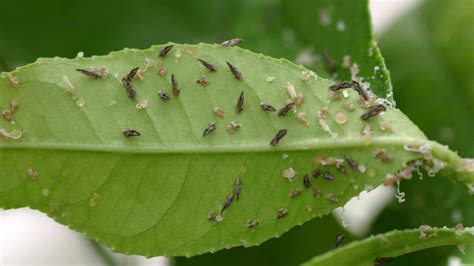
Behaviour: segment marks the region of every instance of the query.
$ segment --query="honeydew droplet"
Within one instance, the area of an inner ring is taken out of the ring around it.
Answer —
[[[347,123],[348,120],[346,114],[345,114],[341,112],[336,112],[335,119],[336,123],[340,124],[344,124]]]
[[[84,98],[78,98],[75,102],[76,106],[80,107],[81,108],[85,106],[86,102]]]
[[[222,222],[224,218],[223,216],[219,214],[219,216],[218,214],[215,218],[215,221],[220,222]]]
[[[268,76],[266,79],[267,82],[273,82],[276,78],[273,76]]]
[[[175,58],[175,62],[177,63],[179,59],[182,55],[182,52],[180,48],[177,48],[174,54]]]
[[[117,104],[117,101],[113,100],[112,100],[109,102],[109,106],[113,106]]]
[[[337,23],[337,30],[340,31],[345,31],[346,27],[345,22],[341,20],[340,19]]]

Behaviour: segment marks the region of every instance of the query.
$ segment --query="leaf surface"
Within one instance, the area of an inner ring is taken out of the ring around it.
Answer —
[[[369,189],[382,183],[388,174],[396,172],[414,160],[422,160],[433,171],[443,168],[454,174],[454,180],[470,188],[474,178],[471,161],[463,160],[441,145],[427,141],[423,134],[398,110],[387,106],[387,110],[365,122],[360,116],[368,109],[354,89],[332,93],[327,88],[333,83],[285,60],[277,60],[238,48],[213,45],[174,45],[165,57],[157,57],[164,45],[145,50],[126,50],[99,57],[72,59],[41,59],[36,63],[21,68],[0,78],[0,105],[6,106],[14,100],[20,103],[10,123],[3,119],[0,125],[5,138],[0,144],[0,206],[8,209],[28,206],[46,213],[58,221],[120,252],[145,255],[190,256],[240,245],[251,246],[280,235],[296,225],[328,213],[365,189]],[[279,109],[287,104],[292,90],[288,87],[294,87],[299,104],[284,116],[261,109],[259,105],[263,100]],[[137,93],[135,101],[129,98],[121,80],[135,67],[141,67],[140,78],[130,79]],[[109,75],[106,79],[88,77],[75,69],[100,69],[107,68]],[[310,177],[311,185],[306,189],[302,177],[320,167],[322,172],[318,178]],[[288,132],[276,146],[270,145],[270,140],[283,128]],[[137,130],[142,136],[126,138],[122,132],[125,128]],[[209,72],[197,59],[203,59],[215,65],[217,72]],[[230,200],[237,178],[241,183],[241,194]],[[241,73],[242,81],[229,71],[226,62],[230,62]],[[208,212],[220,212],[226,207],[217,221],[207,220]],[[348,155],[360,165],[353,171],[344,159]],[[231,121],[242,125],[233,134],[226,130]],[[172,95],[172,74],[180,90],[179,96]],[[236,104],[244,91],[243,112],[236,112]],[[167,102],[157,96],[160,90],[168,92],[171,99]],[[203,132],[214,121],[216,129],[203,138]],[[223,118],[212,113],[217,105],[225,112]],[[203,76],[209,77],[207,87],[195,82]],[[407,145],[416,145],[422,153],[405,150]],[[379,130],[380,124],[391,125],[392,130]],[[247,227],[249,219],[258,221],[254,228]],[[12,79],[20,84],[14,88]]]
[[[474,239],[473,228],[467,228],[462,230],[458,230],[445,228],[430,228],[428,229],[415,229],[399,231],[394,231],[384,234],[373,236],[363,240],[353,242],[349,244],[317,257],[303,264],[305,266],[313,266],[336,265],[344,266],[349,265],[361,266],[366,265],[383,265],[380,260],[392,258],[396,261],[398,256],[420,250],[439,246],[452,245],[474,245]],[[378,257],[379,264],[375,264]]]

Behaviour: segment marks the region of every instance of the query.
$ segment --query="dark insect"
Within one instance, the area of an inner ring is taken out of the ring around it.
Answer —
[[[271,105],[265,102],[263,102],[261,103],[260,104],[261,109],[265,111],[269,111],[273,112],[277,110]]]
[[[235,38],[233,39],[227,40],[221,43],[221,46],[231,47],[239,44],[244,40],[240,38]]]
[[[335,178],[327,171],[326,170],[323,174],[324,179],[327,180],[332,180]]]
[[[366,101],[369,100],[369,96],[366,90],[363,88],[361,86],[357,81],[353,80],[352,82],[354,90],[356,90],[361,97]]]
[[[327,72],[332,75],[332,74],[336,72],[337,66],[335,61],[331,57],[328,51],[326,50],[322,52],[322,57],[324,64],[324,66]]]
[[[319,177],[321,174],[321,169],[319,168],[315,169],[314,169],[312,173],[312,176],[315,178]]]
[[[140,69],[139,67],[135,67],[137,68],[134,68],[121,80],[125,80],[124,79],[128,81],[129,82],[131,82],[133,79],[137,74]]]
[[[196,80],[196,83],[202,85],[202,86],[206,86],[209,82],[208,78],[206,77],[208,76],[202,76],[200,79]]]
[[[373,262],[374,264],[372,265],[381,265],[392,261],[395,259],[392,257],[376,257],[374,261]]]
[[[161,90],[158,92],[158,96],[163,100],[166,101],[170,100],[170,97],[167,92]]]
[[[213,64],[209,63],[202,59],[198,59],[199,62],[211,72],[215,72],[216,70],[215,66]]]
[[[159,53],[159,57],[165,57],[170,51],[173,47],[173,45],[170,45],[166,46],[164,48],[160,49]]]
[[[128,128],[124,128],[123,130],[122,128],[122,132],[125,137],[131,137],[140,136],[141,134],[137,131],[133,129]]]
[[[227,66],[228,64],[229,69],[233,75],[235,79],[239,80],[239,81],[243,80],[243,76],[242,76],[241,72],[239,72],[235,66],[230,63],[226,61]]]
[[[342,89],[351,88],[353,88],[365,101],[369,100],[369,96],[366,90],[362,88],[360,84],[356,81],[353,80],[352,82],[347,82],[347,81],[339,83],[334,84],[329,87],[330,90],[335,91]]]
[[[244,97],[244,92],[242,91],[239,97],[236,105],[235,110],[237,113],[241,113],[243,111]]]
[[[350,82],[343,82],[339,83],[336,83],[330,86],[329,89],[335,91],[342,89],[351,88],[353,87],[353,84]]]
[[[252,228],[258,225],[259,223],[259,221],[257,220],[250,219],[246,221],[245,226],[248,228]]]
[[[233,200],[234,194],[232,193],[230,193],[226,198],[223,205],[221,211],[221,213],[222,215],[223,211],[229,207]]]
[[[172,74],[171,77],[172,87],[172,91],[175,96],[179,96],[180,90],[178,86],[178,84],[176,78],[174,74]]]
[[[237,178],[234,183],[234,192],[237,198],[237,201],[239,201],[241,189],[241,183],[240,178]]]
[[[336,239],[334,243],[333,248],[334,249],[338,248],[342,243],[345,237],[345,234],[343,233],[339,233],[336,235]]]
[[[284,116],[294,107],[295,103],[296,102],[291,102],[285,105],[285,106],[278,110],[278,116]]]
[[[372,117],[377,116],[380,112],[385,111],[386,111],[386,107],[384,105],[380,104],[377,104],[370,106],[368,111],[367,112],[362,114],[361,117],[362,120],[367,120]]]
[[[211,122],[213,123],[209,123],[207,127],[204,131],[203,133],[203,137],[205,137],[209,135],[209,134],[215,130],[215,122]]]
[[[336,162],[335,167],[339,172],[345,175],[347,175],[347,172],[343,164],[344,163]]]
[[[358,170],[358,163],[353,160],[350,156],[346,155],[344,156],[346,157],[344,157],[347,162],[353,171],[354,170]]]
[[[310,179],[308,174],[304,175],[303,181],[304,187],[309,188],[311,185]]]
[[[277,210],[276,219],[280,219],[286,216],[288,211],[286,208],[281,208]]]
[[[75,70],[83,74],[96,79],[100,78],[104,78],[106,76],[106,72],[105,69],[99,70],[101,71],[93,70],[81,69],[77,69]]]
[[[135,99],[136,97],[136,92],[133,87],[130,80],[128,80],[125,76],[122,80],[123,85],[127,92],[129,98],[131,99]]]
[[[272,139],[270,143],[270,145],[275,146],[276,146],[283,137],[287,134],[287,130],[286,129],[282,129],[277,132],[277,133]]]

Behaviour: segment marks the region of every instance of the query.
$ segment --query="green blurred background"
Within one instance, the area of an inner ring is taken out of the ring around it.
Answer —
[[[241,37],[245,39],[243,47],[277,57],[284,57],[291,60],[304,49],[311,48],[311,43],[294,37],[293,29],[288,25],[288,15],[279,0],[242,1],[232,0],[175,1],[169,0],[62,1],[1,1],[0,6],[0,71],[11,70],[18,66],[33,62],[39,57],[75,57],[80,50],[87,56],[103,54],[126,47],[137,48],[147,48],[153,44],[169,42],[219,42],[230,37]],[[474,157],[474,21],[474,0],[430,0],[422,3],[401,18],[379,36],[378,41],[391,74],[397,107],[407,114],[426,134],[429,138],[448,145],[464,157]],[[412,228],[425,224],[436,226],[453,226],[461,221],[467,226],[474,226],[474,200],[461,188],[444,179],[425,175],[423,179],[415,178],[403,184],[403,190],[408,195],[405,203],[392,202],[372,224],[371,233],[380,233],[395,229]],[[174,261],[175,265],[295,265],[330,249],[335,235],[343,230],[331,215],[320,219],[314,220],[292,230],[278,239],[272,239],[258,247],[234,249],[188,259],[180,258]],[[467,250],[465,257],[454,247],[442,247],[402,256],[389,265],[447,265],[448,256],[460,256],[464,262],[474,262],[474,250]],[[312,66],[316,71],[321,72],[321,66]]]

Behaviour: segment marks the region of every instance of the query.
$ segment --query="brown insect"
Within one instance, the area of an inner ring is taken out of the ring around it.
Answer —
[[[235,38],[233,39],[227,40],[221,43],[221,47],[222,46],[230,47],[235,46],[241,43],[242,41],[243,43],[243,39],[239,38]]]
[[[275,146],[276,146],[283,137],[287,134],[287,130],[286,129],[282,129],[277,132],[277,133],[272,139],[270,143],[270,145]]]
[[[366,101],[369,100],[369,96],[366,90],[363,88],[361,86],[357,81],[353,80],[352,82],[354,90],[356,90],[361,97]]]
[[[280,219],[286,216],[288,212],[289,211],[285,208],[280,208],[277,210],[276,219]]]
[[[160,90],[159,92],[158,90],[158,95],[162,100],[166,101],[170,100],[170,97],[167,92],[166,92],[162,90]]]
[[[103,68],[100,70],[93,70],[81,69],[77,69],[75,70],[87,76],[91,77],[95,79],[101,78],[105,78],[107,75],[107,71]]]
[[[173,95],[178,96],[179,96],[180,90],[178,84],[178,83],[174,74],[172,74],[171,77],[172,89]]]
[[[204,86],[208,85],[209,81],[207,77],[208,76],[202,76],[200,79],[196,80],[196,83],[201,85]]]
[[[305,174],[303,180],[303,184],[305,188],[309,188],[311,186],[311,182],[308,174]]]
[[[236,105],[235,110],[237,113],[241,113],[243,111],[244,97],[244,92],[242,91],[239,97]]]
[[[135,67],[137,68],[133,68],[122,80],[124,79],[128,81],[129,82],[131,82],[135,76],[136,76],[140,69],[139,67]]]
[[[350,82],[343,82],[339,83],[336,83],[330,86],[329,89],[335,91],[342,89],[351,88],[352,88],[353,84]]]
[[[243,79],[243,77],[240,71],[233,65],[227,61],[226,60],[226,64],[227,64],[230,71],[233,75],[235,79],[239,80],[240,81],[244,80]]]
[[[245,226],[248,228],[252,228],[258,225],[259,223],[259,221],[258,220],[250,219],[246,221]]]
[[[169,45],[167,46],[166,46],[163,48],[159,50],[159,57],[164,57],[170,52],[173,47],[173,45]]]
[[[321,174],[321,169],[319,168],[317,168],[313,170],[312,175],[314,178],[318,178]]]
[[[345,175],[347,175],[347,172],[343,164],[344,163],[336,162],[335,164],[335,168],[341,173]]]
[[[284,116],[294,107],[295,103],[296,102],[291,102],[285,105],[285,106],[278,110],[278,116]]]
[[[313,189],[313,196],[316,197],[320,197],[321,195],[321,190],[319,188],[315,187]]]
[[[345,237],[345,234],[343,233],[339,233],[336,235],[336,239],[334,243],[333,248],[334,249],[338,248],[342,243]]]
[[[240,178],[237,178],[234,183],[234,192],[237,198],[237,201],[239,201],[241,190],[241,183]]]
[[[373,262],[374,264],[372,265],[381,265],[392,261],[395,259],[392,257],[376,257]]]
[[[198,59],[199,62],[211,72],[216,72],[216,69],[214,65],[202,59]]]
[[[386,111],[386,107],[384,105],[380,104],[376,104],[371,106],[370,106],[368,111],[367,112],[362,114],[361,117],[362,120],[367,120],[372,117],[376,116],[381,112]]]
[[[123,78],[122,79],[122,83],[124,87],[125,88],[129,98],[131,99],[135,99],[137,94],[134,88],[131,83],[132,82],[125,77]]]
[[[333,180],[334,178],[331,174],[331,173],[327,171],[326,170],[323,174],[324,179],[327,180]]]
[[[346,157],[344,157],[347,163],[348,163],[352,170],[358,170],[358,163],[353,160],[350,156],[346,155],[344,156]]]
[[[232,193],[230,193],[226,198],[223,205],[221,210],[221,214],[222,214],[224,210],[228,208],[232,202],[234,197],[234,194]]]
[[[140,136],[141,134],[141,133],[133,129],[128,128],[124,128],[123,130],[122,128],[122,132],[125,137],[131,137]]]
[[[288,193],[288,197],[290,198],[294,198],[298,196],[302,192],[301,189],[295,188],[297,189],[291,189]]]
[[[215,122],[211,122],[213,123],[209,123],[207,127],[204,131],[203,133],[203,137],[205,137],[209,135],[209,134],[215,130]]]
[[[269,111],[273,112],[277,110],[271,105],[265,102],[261,102],[260,105],[261,109],[265,111]]]

